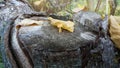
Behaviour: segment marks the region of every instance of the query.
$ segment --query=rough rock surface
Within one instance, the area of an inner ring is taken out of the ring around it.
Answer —
[[[105,30],[106,24],[107,24],[107,17],[103,20],[102,20],[100,15],[96,13],[92,12],[84,12],[82,11],[80,12],[74,16],[75,29],[73,33],[71,33],[67,31],[64,30],[63,32],[59,33],[57,28],[51,25],[50,24],[46,17],[42,17],[34,16],[30,18],[32,19],[44,21],[43,25],[35,26],[24,26],[17,30],[15,26],[23,19],[24,19],[23,16],[21,20],[21,17],[20,17],[15,20],[15,22],[13,30],[12,40],[16,40],[14,39],[15,33],[18,40],[20,42],[21,48],[25,54],[24,49],[26,49],[29,54],[30,58],[31,58],[35,68],[44,67],[51,67],[59,68],[68,67],[72,68],[81,67],[83,68],[86,67],[90,68],[88,67],[94,68],[92,67],[98,68],[114,67],[114,61],[115,55],[113,47],[113,44],[110,39],[108,35],[106,34],[107,28]],[[12,41],[12,45],[14,45],[15,41]],[[105,26],[102,26],[104,23]],[[109,52],[110,51],[112,52]]]
[[[4,26],[0,24],[0,26],[5,27],[6,23],[10,23],[5,31],[5,33],[2,33],[4,29],[1,29],[1,36],[5,35],[4,36],[4,41],[3,43],[3,38],[2,36],[2,41],[1,45],[2,45],[1,49],[4,59],[3,57],[5,64],[5,68],[29,68],[56,68],[119,68],[120,66],[119,57],[120,57],[119,53],[120,51],[115,48],[114,49],[114,45],[110,39],[108,33],[107,34],[108,26],[108,20],[107,16],[104,20],[102,20],[100,15],[94,12],[85,12],[81,11],[74,15],[73,20],[75,24],[75,31],[72,33],[69,32],[64,30],[63,32],[59,33],[57,28],[50,25],[49,22],[46,17],[39,15],[34,15],[31,13],[32,11],[28,5],[21,1],[11,0],[9,1],[5,7],[3,7],[5,4],[2,5],[0,12],[0,23],[5,23]],[[29,18],[37,20],[41,20],[44,21],[44,24],[40,26],[24,26],[17,30],[15,26],[21,21],[25,18]],[[24,15],[22,16],[18,16],[22,13],[22,14],[27,13],[28,15],[24,17]],[[29,8],[24,8],[27,7]]]
[[[0,41],[1,39],[0,46],[1,44],[0,48],[2,55],[3,61],[5,65],[5,68],[13,68],[12,65],[11,60],[10,62],[7,54],[7,53],[11,51],[7,50],[10,48],[6,48],[5,45],[6,42],[3,41],[5,40],[3,39],[8,40],[4,38],[4,37],[5,33],[8,33],[9,32],[8,29],[5,28],[8,26],[10,26],[11,22],[13,22],[14,19],[19,15],[26,13],[28,13],[28,14],[33,12],[29,5],[23,1],[18,0],[20,1],[12,0],[1,0],[0,5]]]
[[[40,63],[41,64],[44,66],[54,67],[58,67],[57,66],[61,68],[66,67],[71,67],[69,66],[76,67],[81,67],[81,64],[78,63],[81,62],[81,58],[79,58],[81,54],[80,53],[80,47],[86,46],[90,46],[92,43],[90,42],[94,42],[97,36],[97,34],[93,32],[88,30],[88,31],[86,30],[85,32],[84,28],[80,27],[76,22],[75,25],[75,29],[73,33],[69,32],[64,30],[63,32],[59,33],[57,28],[51,25],[50,25],[49,21],[44,21],[44,24],[39,26],[33,26],[21,27],[18,32],[19,32],[18,35],[19,39],[24,46],[23,45],[23,49],[25,47],[29,49],[27,50],[31,53],[30,54],[32,57],[34,63],[35,68],[37,68],[41,67]],[[17,23],[19,22],[17,21],[16,21]],[[76,62],[76,64],[73,63]],[[74,62],[71,61],[73,60]]]

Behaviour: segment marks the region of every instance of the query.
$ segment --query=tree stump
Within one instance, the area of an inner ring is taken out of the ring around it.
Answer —
[[[57,28],[49,24],[48,16],[57,19],[64,19],[60,16],[50,15],[49,16],[45,14],[41,13],[37,13],[31,9],[27,2],[21,1],[11,1],[5,4],[7,4],[6,6],[8,7],[3,7],[0,9],[5,10],[0,12],[1,17],[0,18],[2,20],[0,23],[1,23],[5,22],[5,26],[1,26],[6,27],[5,32],[1,34],[2,40],[2,44],[3,48],[1,48],[3,54],[5,66],[7,68],[94,68],[115,68],[119,67],[119,62],[114,62],[115,56],[117,51],[114,50],[114,45],[110,39],[109,37],[108,30],[108,19],[107,15],[103,20],[100,15],[94,12],[85,11],[81,11],[74,15],[73,17],[73,21],[75,24],[75,28],[73,33],[71,33],[65,30],[62,31],[64,32],[59,33]],[[38,25],[34,24],[30,25],[23,25],[18,26],[20,22],[25,19],[29,19],[37,21],[42,21],[43,23],[42,25]],[[26,9],[22,8],[24,7],[28,8]],[[68,20],[67,17],[66,20]],[[5,11],[8,10],[7,12]]]

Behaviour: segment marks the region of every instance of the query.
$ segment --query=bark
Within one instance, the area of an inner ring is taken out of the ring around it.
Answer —
[[[115,12],[117,5],[117,0],[109,0],[110,10],[110,14],[113,15],[115,14]]]

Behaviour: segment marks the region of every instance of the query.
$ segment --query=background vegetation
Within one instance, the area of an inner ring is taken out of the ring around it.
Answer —
[[[118,5],[116,9],[115,15],[118,16],[120,16],[120,0],[117,0],[117,5]]]

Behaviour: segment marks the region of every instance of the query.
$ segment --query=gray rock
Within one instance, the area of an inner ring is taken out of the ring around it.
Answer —
[[[94,25],[95,20],[101,20],[101,16],[93,12],[87,12],[87,15],[85,12],[83,15],[80,19],[79,17],[79,19],[84,21],[79,22],[74,22],[75,24],[75,29],[73,33],[71,33],[65,30],[62,31],[64,32],[59,33],[57,28],[51,25],[50,24],[48,20],[46,18],[46,21],[42,20],[44,21],[44,24],[39,26],[30,26],[22,27],[18,30],[14,30],[16,29],[15,25],[17,25],[21,20],[21,18],[19,18],[15,20],[15,24],[13,30],[12,40],[15,40],[14,37],[15,36],[14,33],[18,34],[17,35],[18,40],[22,45],[23,50],[24,48],[28,51],[30,56],[32,59],[35,66],[35,68],[38,68],[42,66],[50,66],[48,65],[55,67],[53,66],[61,66],[65,67],[65,63],[67,67],[70,67],[71,64],[73,68],[75,64],[72,62],[75,61],[76,63],[76,67],[81,67],[81,62],[82,58],[80,58],[81,54],[82,56],[80,48],[85,47],[90,47],[92,44],[96,39],[99,33],[99,30],[95,30],[92,28],[90,28],[91,26],[88,28],[86,28],[87,27],[91,24],[93,24],[92,26],[97,27]],[[89,20],[90,22],[90,24],[86,24],[86,26],[85,28],[84,25],[82,24],[87,23],[83,20]],[[84,14],[87,16],[90,18],[85,18]],[[41,18],[37,17],[37,16],[33,18],[39,19]],[[88,15],[94,15],[91,17],[89,17],[90,16]],[[16,43],[15,41],[13,42],[13,44]],[[45,17],[42,18],[45,19]],[[97,28],[99,28],[98,26]],[[68,56],[69,54],[69,58]],[[45,62],[47,63],[44,63]],[[54,63],[55,62],[57,63]]]
[[[115,63],[114,58],[115,60],[115,53],[112,41],[111,41],[107,32],[108,30],[107,25],[108,27],[108,17],[103,20],[102,20],[100,15],[94,12],[85,12],[81,11],[73,16],[73,20],[75,24],[75,29],[73,33],[71,33],[65,30],[62,31],[64,32],[59,33],[57,28],[51,25],[50,24],[46,16],[34,13],[28,5],[23,3],[22,1],[16,1],[9,0],[11,1],[7,3],[6,7],[2,7],[0,11],[0,20],[2,20],[0,23],[4,23],[5,26],[1,25],[4,28],[6,25],[6,23],[10,23],[7,29],[5,30],[4,41],[2,44],[3,48],[0,50],[6,50],[5,52],[3,51],[5,58],[4,60],[6,65],[6,68],[14,68],[14,66],[22,68],[48,68],[86,68],[108,68],[106,67],[118,68],[119,63]],[[15,26],[16,25],[17,25],[20,21],[24,19],[25,18],[29,18],[37,20],[40,20],[44,21],[44,24],[40,26],[29,26],[21,27],[18,31]],[[22,14],[26,13],[25,14],[27,15],[20,15]],[[3,34],[4,33],[0,34],[3,35]],[[116,54],[119,55],[119,54],[120,53]],[[58,16],[54,17],[55,18]]]
[[[87,12],[83,11],[81,11],[75,14],[74,15],[73,20],[77,22],[81,28],[83,28],[85,29],[83,30],[94,31],[98,32],[100,27],[101,27],[101,22],[102,20],[100,15],[94,12],[86,11]],[[83,27],[81,27],[81,26],[82,26]]]
[[[6,44],[8,44],[3,40],[5,39],[5,35],[7,35],[7,32],[9,35],[8,31],[9,32],[8,30],[10,29],[6,29],[8,25],[9,27],[10,25],[10,23],[14,21],[14,20],[17,16],[25,13],[29,13],[33,12],[29,5],[23,1],[18,1],[14,0],[14,4],[13,2],[12,4],[13,0],[0,0],[0,41],[1,39],[0,44],[0,49],[2,54],[2,58],[4,63],[5,68],[15,68],[13,67],[17,68],[15,66],[11,66],[16,64],[12,63],[12,61],[10,61],[12,57],[7,57],[10,55],[8,53],[12,52],[8,50],[10,48],[6,48],[9,47],[10,47],[10,45],[6,47]],[[7,38],[9,39],[8,36]]]
[[[96,34],[94,34],[94,32],[80,30],[80,27],[75,27],[75,29],[73,33],[63,30],[63,32],[59,33],[58,30],[59,29],[49,24],[48,20],[47,22],[44,22],[44,24],[40,26],[23,27],[20,28],[18,36],[21,41],[23,41],[24,45],[34,46],[33,47],[35,46],[33,45],[37,45],[37,47],[40,47],[42,49],[46,49],[52,51],[60,51],[76,49],[82,46],[86,45],[86,43],[88,43],[96,39]],[[78,25],[76,24],[75,24],[76,26]]]

